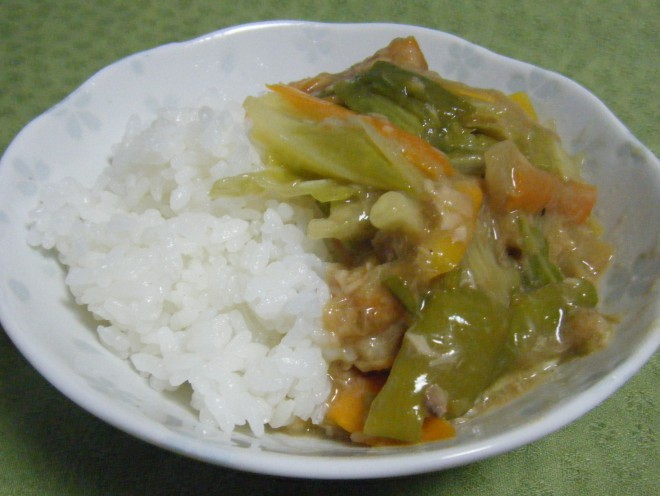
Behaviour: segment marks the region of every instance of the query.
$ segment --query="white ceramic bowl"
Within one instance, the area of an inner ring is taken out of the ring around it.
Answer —
[[[660,166],[656,157],[641,145],[600,101],[579,85],[557,74],[497,55],[451,35],[418,27],[387,24],[323,24],[278,21],[229,28],[185,43],[168,45],[123,59],[96,74],[65,100],[27,126],[7,149],[0,166],[0,317],[7,333],[35,368],[70,399],[112,425],[156,445],[212,463],[259,473],[318,478],[368,478],[418,473],[465,464],[519,447],[566,425],[600,403],[632,376],[656,350],[660,341],[658,286],[660,215]],[[510,92],[528,91],[542,119],[554,119],[568,150],[587,154],[585,174],[601,189],[597,211],[618,254],[602,288],[604,309],[621,315],[621,322],[609,349],[563,366],[547,383],[498,410],[462,425],[455,440],[407,448],[375,449],[352,447],[324,440],[268,435],[258,443],[248,435],[235,435],[231,443],[201,433],[195,414],[171,397],[151,390],[131,367],[102,347],[84,313],[76,309],[63,284],[63,272],[54,259],[28,247],[25,240],[28,212],[36,206],[37,191],[45,182],[72,175],[89,184],[104,166],[112,145],[121,140],[127,120],[133,113],[150,119],[159,106],[195,104],[211,88],[222,89],[214,97],[236,100],[262,91],[265,83],[294,80],[323,71],[338,71],[370,54],[397,36],[416,35],[432,68],[451,79]]]

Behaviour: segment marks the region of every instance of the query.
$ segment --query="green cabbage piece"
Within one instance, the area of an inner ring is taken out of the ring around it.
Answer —
[[[360,118],[315,120],[303,117],[283,98],[274,92],[258,97],[249,97],[244,104],[252,125],[252,139],[262,147],[267,163],[284,168],[293,174],[305,179],[331,179],[339,182],[359,185],[380,190],[403,190],[414,196],[424,195],[425,175],[406,159],[399,148],[389,140],[380,139],[375,129]]]
[[[281,168],[271,167],[260,171],[223,178],[215,182],[211,191],[211,196],[215,198],[222,196],[240,196],[248,194],[262,194],[267,193],[279,198],[291,198],[308,195],[322,203],[347,200],[352,197],[359,196],[362,190],[359,186],[352,184],[345,184],[332,179],[316,179],[306,180]]]

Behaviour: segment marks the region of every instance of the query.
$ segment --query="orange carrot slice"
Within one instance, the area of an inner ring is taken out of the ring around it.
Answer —
[[[431,442],[455,437],[456,433],[454,426],[447,420],[436,417],[427,417],[424,421],[422,432],[422,442]]]
[[[486,153],[486,184],[493,206],[505,211],[521,210],[525,212],[535,214],[545,210],[557,213],[578,224],[585,222],[590,215],[597,198],[597,189],[589,184],[574,180],[564,180],[531,164],[511,141],[503,141],[491,147]]]
[[[368,413],[371,402],[375,396],[382,387],[385,381],[384,376],[378,375],[356,375],[349,380],[347,384],[340,388],[333,399],[326,413],[325,419],[330,422],[335,424],[350,433],[358,432],[362,430]]]

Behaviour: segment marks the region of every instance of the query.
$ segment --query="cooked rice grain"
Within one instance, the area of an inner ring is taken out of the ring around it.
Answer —
[[[199,411],[200,420],[227,433],[246,423],[256,435],[263,435],[265,425],[281,427],[298,418],[320,422],[330,387],[323,350],[331,342],[321,326],[321,311],[328,296],[322,246],[305,238],[304,229],[313,212],[308,208],[255,197],[211,200],[208,195],[214,181],[221,177],[252,171],[263,166],[247,137],[242,110],[237,106],[219,111],[211,108],[164,110],[146,128],[135,118],[129,123],[124,140],[114,148],[111,162],[92,187],[85,187],[71,177],[44,188],[39,206],[33,211],[29,244],[55,250],[68,271],[65,280],[77,303],[86,306],[102,324],[97,327],[100,341],[129,362],[157,389],[172,390],[188,383],[192,389],[192,406]]]

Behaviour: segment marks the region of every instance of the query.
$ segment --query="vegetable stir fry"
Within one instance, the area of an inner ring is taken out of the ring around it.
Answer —
[[[454,436],[453,422],[473,411],[495,385],[509,382],[605,346],[609,330],[608,319],[599,313],[596,282],[613,256],[592,216],[597,191],[580,177],[580,161],[566,153],[553,130],[540,124],[527,96],[480,89],[445,79],[430,70],[415,38],[396,39],[369,58],[338,74],[323,74],[289,84],[275,84],[263,95],[246,99],[244,106],[252,126],[252,138],[262,151],[267,167],[259,172],[223,179],[214,185],[212,195],[270,194],[282,198],[306,197],[317,204],[319,215],[308,224],[308,236],[326,241],[333,259],[328,275],[331,296],[324,313],[324,325],[334,335],[340,350],[330,367],[335,387],[326,415],[328,432],[370,445],[416,443]]]

